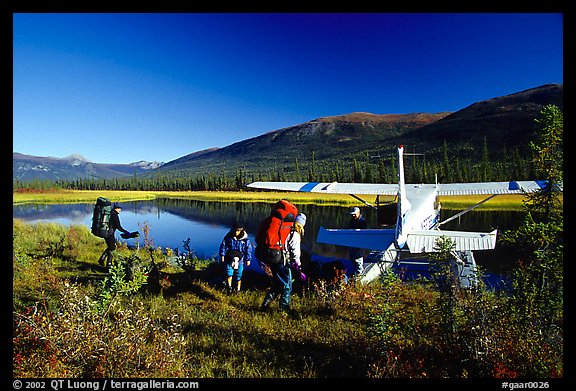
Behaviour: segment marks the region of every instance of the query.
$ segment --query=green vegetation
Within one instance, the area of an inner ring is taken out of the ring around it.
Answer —
[[[24,192],[18,191],[13,193],[13,205],[31,203],[94,203],[97,197],[102,196],[118,201],[148,200],[157,198],[180,199],[203,201],[236,202],[272,202],[282,198],[298,204],[310,204],[330,206],[346,206],[359,205],[358,201],[348,195],[338,194],[322,194],[287,192],[246,192],[224,191],[182,191],[164,192],[154,191],[68,190],[56,190],[52,191],[28,191]],[[501,195],[480,206],[476,210],[521,210],[525,197],[521,195]],[[442,208],[447,210],[462,209],[482,201],[486,196],[446,196],[440,197]],[[375,197],[369,196],[363,198],[368,202],[375,203]],[[387,200],[381,197],[381,201]]]
[[[491,292],[479,287],[473,290],[455,289],[450,312],[446,312],[446,297],[435,284],[406,283],[388,274],[380,282],[369,286],[347,285],[337,291],[329,291],[324,283],[294,294],[291,315],[275,309],[267,313],[259,310],[268,281],[247,275],[244,292],[229,297],[214,279],[222,272],[213,264],[198,260],[194,270],[187,271],[174,265],[159,250],[118,248],[120,262],[107,273],[96,262],[105,244],[84,226],[65,226],[42,223],[31,225],[14,220],[14,253],[13,257],[14,283],[13,376],[18,377],[140,377],[292,378],[391,377],[553,377],[562,375],[562,356],[557,345],[526,338],[526,326],[514,314],[513,300],[504,293]]]
[[[555,106],[546,106],[542,112],[542,118],[538,121],[542,126],[537,142],[530,144],[533,151],[533,162],[540,175],[548,180],[548,186],[536,193],[529,195],[525,203],[526,216],[523,225],[516,230],[504,233],[500,239],[503,243],[511,246],[518,251],[518,266],[515,271],[514,290],[511,299],[514,310],[511,315],[519,319],[518,332],[522,332],[535,346],[545,346],[547,355],[562,355],[563,303],[563,213],[556,184],[563,180],[563,120],[561,112]],[[531,348],[523,354],[533,359],[537,365],[546,366]]]
[[[550,185],[525,201],[526,223],[517,230],[502,234],[504,242],[517,250],[519,263],[509,291],[490,291],[480,282],[465,290],[455,282],[449,266],[451,242],[438,240],[435,272],[430,280],[406,282],[389,272],[373,285],[361,286],[350,283],[330,291],[322,281],[294,294],[291,313],[258,310],[269,280],[247,273],[244,293],[228,296],[217,281],[222,272],[217,265],[202,260],[178,258],[177,262],[151,245],[147,234],[144,248],[132,249],[119,245],[117,263],[108,273],[96,263],[105,243],[91,234],[87,227],[40,223],[31,225],[13,219],[13,377],[60,377],[321,378],[359,377],[364,378],[408,377],[413,378],[544,378],[563,377],[563,213],[555,184],[562,179],[562,115],[554,106],[543,109],[541,138],[532,145],[534,166]]]
[[[95,202],[97,197],[102,196],[121,202],[123,201],[144,200],[154,199],[157,195],[153,192],[133,191],[92,190],[66,190],[62,189],[40,190],[32,190],[30,189],[25,191],[21,190],[13,192],[13,205],[32,203],[80,203]]]
[[[303,204],[334,205],[344,205],[355,204],[359,202],[347,195],[333,194],[321,194],[290,192],[223,191],[122,191],[100,190],[56,190],[51,192],[39,191],[35,192],[27,191],[17,191],[13,193],[13,205],[29,203],[67,203],[94,202],[97,197],[101,196],[120,201],[145,200],[158,198],[183,199],[202,201],[241,202],[249,202],[276,201],[280,198]]]
[[[258,181],[290,181],[397,183],[397,156],[395,142],[382,151],[383,145],[372,140],[373,134],[365,129],[361,134],[371,142],[365,145],[362,138],[347,146],[341,154],[336,151],[342,146],[339,142],[326,149],[326,140],[318,135],[307,137],[306,144],[299,148],[298,154],[263,156],[258,155],[258,151],[246,151],[233,155],[219,156],[207,161],[198,161],[199,167],[191,168],[184,163],[160,168],[149,173],[128,177],[101,179],[87,178],[50,181],[46,180],[13,181],[13,190],[44,190],[57,189],[80,190],[181,191],[241,191],[247,183]],[[412,144],[408,147],[412,153],[416,147],[421,156],[407,155],[405,159],[405,174],[407,183],[434,183],[437,178],[440,183],[524,180],[534,179],[534,173],[529,160],[517,145],[502,151],[502,146],[489,143],[485,136],[483,146],[459,142],[444,141],[443,145],[425,144]],[[353,125],[351,129],[343,130],[344,134],[355,131]],[[317,138],[314,143],[309,137]],[[285,145],[277,140],[275,144]]]

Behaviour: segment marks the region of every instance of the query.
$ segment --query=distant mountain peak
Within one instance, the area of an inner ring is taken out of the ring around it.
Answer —
[[[80,154],[76,153],[74,153],[70,155],[62,159],[62,160],[67,161],[70,165],[75,166],[80,166],[85,165],[91,163],[91,161],[90,161]]]
[[[94,163],[84,157],[80,154],[74,153],[64,158],[48,157],[26,155],[21,153],[13,152],[13,179],[23,180],[40,179],[45,179],[54,180],[59,179],[96,178],[117,178],[141,174],[157,168],[163,165],[163,162],[153,162],[141,161],[129,164],[116,164]]]
[[[142,169],[144,170],[148,170],[155,169],[164,165],[164,162],[152,161],[152,162],[141,160],[141,161],[130,163],[129,166],[137,167]]]
[[[72,153],[72,154],[62,159],[65,160],[76,161],[90,163],[91,161],[86,158],[82,155],[78,153]]]

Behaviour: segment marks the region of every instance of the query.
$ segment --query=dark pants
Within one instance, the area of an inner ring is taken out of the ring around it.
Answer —
[[[363,250],[359,248],[349,248],[349,258],[352,263],[354,268],[353,272],[353,276],[357,277],[363,273]]]
[[[292,277],[289,265],[285,265],[281,262],[277,264],[269,264],[273,275],[273,283],[271,288],[266,295],[263,303],[263,307],[267,307],[278,295],[280,296],[279,307],[284,310],[289,310],[290,306],[290,297],[292,290]]]
[[[107,265],[105,266],[109,268],[112,264],[115,248],[116,250],[115,235],[113,234],[109,236],[105,238],[104,238],[107,245],[107,247],[102,254],[99,259],[99,263],[102,265]]]

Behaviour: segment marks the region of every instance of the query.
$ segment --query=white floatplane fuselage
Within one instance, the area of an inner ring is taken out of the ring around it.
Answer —
[[[445,222],[440,222],[440,206],[439,195],[489,195],[491,196],[464,211],[469,211],[498,194],[523,194],[536,191],[546,186],[547,181],[520,181],[440,184],[405,184],[403,159],[404,149],[402,145],[398,149],[398,162],[399,168],[397,184],[296,182],[254,182],[246,186],[251,188],[284,191],[310,192],[332,194],[349,194],[358,199],[357,195],[397,196],[395,227],[372,229],[327,229],[321,226],[316,241],[322,243],[380,251],[386,263],[394,260],[402,250],[412,253],[428,253],[436,251],[437,238],[448,237],[454,245],[453,251],[473,260],[472,251],[495,249],[497,230],[489,232],[448,231],[440,230],[439,226]],[[378,273],[367,268],[363,281],[368,282],[377,277]]]

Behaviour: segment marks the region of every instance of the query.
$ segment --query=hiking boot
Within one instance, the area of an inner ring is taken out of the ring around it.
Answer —
[[[108,271],[109,271],[112,266],[112,263],[114,258],[114,254],[113,253],[109,253],[105,256],[106,260],[106,264],[105,266]]]
[[[233,293],[233,290],[231,286],[227,286],[226,288],[226,292],[229,296],[230,295]]]
[[[290,307],[287,307],[283,306],[285,307],[280,307],[280,315],[285,318],[289,318],[297,320],[302,320],[303,316],[300,312],[296,311]]]
[[[273,298],[267,296],[264,300],[260,307],[261,311],[267,311],[269,308],[270,304],[273,300]]]
[[[109,270],[111,269],[113,262],[113,257],[109,256],[106,262],[106,269]]]

